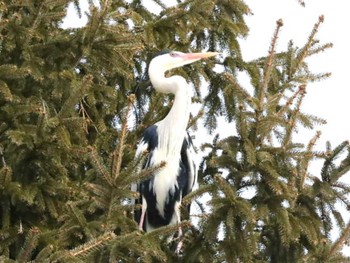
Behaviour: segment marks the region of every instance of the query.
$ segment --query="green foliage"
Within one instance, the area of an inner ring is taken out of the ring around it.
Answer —
[[[305,59],[329,48],[331,44],[320,44],[315,35],[324,18],[319,19],[303,47],[297,48],[290,42],[285,52],[275,53],[276,40],[283,24],[278,21],[268,55],[249,62],[242,60],[238,39],[247,35],[248,29],[243,18],[251,11],[242,0],[194,0],[178,1],[178,5],[167,8],[166,1],[154,0],[161,10],[156,15],[139,0],[127,1],[89,1],[88,23],[83,27],[62,29],[61,25],[70,4],[81,17],[82,11],[79,1],[60,0],[20,1],[5,0],[0,5],[0,262],[301,262],[345,262],[340,251],[350,232],[349,224],[336,207],[340,203],[349,208],[348,196],[350,188],[341,178],[350,170],[350,145],[347,141],[333,149],[328,143],[325,152],[316,152],[313,147],[320,136],[318,131],[306,146],[297,142],[293,137],[300,127],[311,129],[325,120],[301,111],[308,83],[325,79],[329,74],[313,74],[308,67]],[[182,255],[175,255],[171,238],[179,226],[164,227],[149,233],[142,233],[133,218],[134,205],[129,201],[138,195],[129,189],[131,184],[148,177],[163,165],[139,172],[137,168],[141,160],[134,160],[135,147],[143,129],[165,116],[171,106],[171,97],[150,93],[147,66],[152,54],[164,48],[174,49],[186,52],[204,50],[225,52],[223,58],[194,64],[175,71],[193,84],[196,94],[195,101],[203,101],[203,107],[198,116],[193,116],[190,126],[196,127],[196,120],[203,118],[209,132],[215,131],[219,114],[237,127],[228,138],[216,138],[202,146],[208,149],[200,167],[200,188],[184,199],[187,204],[206,193],[211,197],[207,204],[198,203],[201,208],[209,206],[211,210],[199,216],[198,227],[185,220],[181,226],[184,232]],[[308,167],[315,158],[325,162],[319,174],[311,175]],[[252,93],[237,80],[238,72],[244,72],[250,77]],[[199,89],[203,79],[209,82],[208,94],[203,100]],[[341,233],[336,241],[330,240],[330,233],[337,226]],[[212,70],[219,65],[223,71]]]
[[[275,54],[275,46],[279,31],[282,26],[282,21],[277,21],[277,27],[273,37],[268,57],[245,63],[243,67],[251,79],[253,93],[246,92],[229,73],[224,72],[222,77],[227,84],[223,88],[235,90],[224,92],[232,97],[225,100],[235,102],[227,107],[223,100],[223,108],[236,124],[237,135],[220,140],[216,139],[213,143],[205,145],[210,151],[205,160],[203,174],[205,181],[218,186],[211,199],[212,211],[203,223],[202,230],[209,242],[219,244],[216,251],[220,251],[229,262],[343,262],[344,258],[338,252],[348,234],[347,223],[335,205],[341,203],[348,207],[349,203],[347,199],[349,192],[348,185],[339,179],[349,170],[349,142],[344,142],[333,150],[328,146],[325,152],[316,152],[312,149],[320,135],[318,131],[306,147],[293,139],[299,125],[312,130],[316,124],[322,124],[326,122],[320,118],[301,112],[301,106],[306,93],[307,83],[322,79],[330,74],[312,74],[308,69],[305,59],[331,46],[331,44],[319,45],[314,36],[323,20],[321,16],[305,45],[301,48],[295,48],[291,41],[286,52]],[[309,173],[310,162],[316,158],[325,160],[320,175],[314,176]],[[340,239],[334,245],[330,239],[330,231],[335,228],[334,221],[342,232]],[[337,157],[342,159],[339,165],[334,164]],[[252,196],[246,197],[247,191]],[[219,237],[218,231],[222,227]]]

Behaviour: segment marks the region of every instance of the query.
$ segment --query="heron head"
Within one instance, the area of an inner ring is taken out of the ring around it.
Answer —
[[[167,93],[175,93],[179,86],[186,85],[186,80],[179,76],[165,77],[165,72],[169,70],[183,66],[192,63],[201,59],[211,57],[220,54],[216,52],[196,53],[184,53],[176,51],[169,51],[167,52],[162,52],[158,55],[152,59],[149,65],[148,72],[151,82],[153,86],[158,92]]]
[[[166,52],[162,52],[152,60],[150,66],[153,64],[156,64],[158,69],[163,70],[164,72],[169,70],[183,66],[197,61],[201,59],[211,57],[219,54],[221,53],[214,52],[192,53],[185,53],[177,51],[164,51]]]

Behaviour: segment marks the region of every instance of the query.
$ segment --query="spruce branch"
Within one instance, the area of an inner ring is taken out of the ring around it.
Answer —
[[[331,256],[333,255],[342,249],[345,242],[349,239],[350,235],[350,221],[347,226],[342,232],[338,239],[334,242],[330,250],[329,255]]]
[[[287,129],[285,137],[283,141],[284,146],[285,145],[288,145],[292,139],[292,135],[294,130],[295,130],[301,107],[303,100],[306,94],[306,84],[303,84],[299,86],[299,91],[295,94],[300,96],[295,96],[298,98],[296,104],[295,108],[293,111],[292,115],[289,120],[288,124],[289,124]]]
[[[78,15],[78,16],[80,20],[82,16],[81,9],[79,4],[79,0],[73,0],[73,3],[76,11]]]
[[[306,150],[306,154],[303,156],[302,165],[302,171],[300,183],[300,189],[303,189],[307,175],[309,164],[314,155],[313,154],[313,149],[316,144],[317,140],[320,138],[321,134],[320,130],[319,132],[318,130],[315,135],[309,142]]]
[[[293,104],[296,98],[301,94],[301,95],[305,94],[305,85],[300,85],[298,89],[287,101],[284,106],[280,108],[280,110],[276,113],[280,116],[281,116],[290,109],[290,108]]]
[[[196,116],[195,116],[191,118],[187,127],[187,129],[192,128],[190,127],[194,127],[196,128],[197,121],[203,117],[205,112],[205,110],[203,109],[201,109]]]
[[[207,185],[205,185],[201,186],[197,189],[186,195],[182,200],[181,205],[182,207],[186,207],[186,206],[190,205],[193,200],[193,199],[198,198],[203,195],[203,194],[208,193],[212,191],[214,186],[211,184]]]
[[[228,87],[230,89],[226,89],[225,92],[224,94],[229,92],[226,91],[227,90],[233,90],[234,94],[242,100],[246,99],[246,100],[250,101],[253,100],[253,99],[249,93],[240,85],[234,75],[227,72],[224,72],[220,77],[227,81]]]
[[[298,98],[294,112],[296,114],[293,116],[297,116],[300,111],[303,100],[306,94],[306,84],[303,84],[299,86],[299,92],[300,96]],[[294,122],[296,121],[296,118],[294,118],[293,121]],[[293,126],[295,126],[295,123],[293,123],[292,127]]]
[[[101,159],[98,155],[95,148],[91,146],[90,145],[87,149],[89,153],[89,156],[93,162],[93,163],[96,167],[99,174],[101,174],[109,185],[113,185],[113,181],[111,176],[107,169],[103,164],[102,160]]]
[[[187,220],[183,220],[177,224],[164,226],[153,230],[153,231],[145,233],[144,236],[147,237],[147,236],[154,237],[158,237],[161,235],[172,235],[174,232],[179,230],[179,228],[188,228],[192,226],[192,224],[191,222]]]
[[[93,122],[87,111],[85,109],[83,101],[85,99],[81,99],[83,100],[79,102],[79,114],[81,114],[83,119],[83,124],[82,122],[83,128],[86,134],[90,133],[89,132],[88,130],[89,124],[93,123]],[[96,130],[99,130],[96,128],[95,126]]]
[[[108,232],[106,233],[105,233],[101,236],[90,241],[79,247],[74,249],[69,252],[69,255],[73,257],[82,257],[87,254],[94,250],[98,249],[98,247],[104,246],[106,242],[108,242],[111,240],[115,239],[116,235],[112,232]]]
[[[106,16],[108,11],[111,4],[111,0],[103,0],[101,4],[101,8],[96,7],[93,2],[94,1],[90,1],[90,11],[91,15],[87,25],[84,34],[83,41],[83,45],[89,49],[84,51],[86,52],[90,52],[87,50],[90,50],[100,29],[103,25]]]
[[[73,80],[71,84],[72,88],[72,92],[71,92],[69,97],[66,100],[62,106],[61,110],[58,112],[57,117],[60,119],[67,118],[75,109],[76,103],[80,101],[80,98],[84,96],[86,91],[90,88],[93,83],[93,75],[89,74],[88,74],[81,80]]]
[[[223,177],[218,174],[214,176],[214,179],[217,184],[222,192],[223,192],[225,196],[231,203],[232,204],[236,204],[237,200],[237,197],[233,187],[227,183],[224,179]]]
[[[30,261],[31,257],[31,254],[36,247],[38,242],[38,238],[40,233],[40,231],[38,228],[34,227],[35,228],[30,229],[25,240],[25,242],[16,259],[19,262],[25,262]]]
[[[332,172],[331,177],[331,182],[332,184],[336,183],[339,179],[340,178],[347,173],[350,169],[350,156],[348,155],[345,159],[341,161],[340,165]],[[345,141],[342,143],[333,151],[334,159],[338,157],[343,151],[346,148],[349,154],[349,141]]]
[[[311,33],[308,38],[307,42],[306,43],[297,56],[296,60],[296,64],[295,69],[298,69],[306,57],[310,55],[310,48],[314,45],[315,41],[315,37],[318,31],[321,24],[322,23],[324,22],[324,16],[323,15],[319,16],[319,18],[317,24],[316,22]]]
[[[283,26],[283,22],[280,18],[276,23],[277,23],[277,25],[273,35],[270,47],[268,52],[269,54],[266,60],[265,66],[264,69],[264,74],[262,83],[260,84],[259,105],[259,111],[261,112],[263,108],[264,102],[264,98],[268,83],[270,79],[274,64],[275,55],[276,51],[276,47],[277,41],[281,27]]]
[[[73,201],[69,201],[67,204],[67,208],[68,206],[71,213],[71,215],[73,215],[75,220],[78,222],[79,226],[83,227],[87,227],[88,222],[83,213],[76,205]],[[92,236],[90,232],[89,236]],[[87,230],[89,229],[87,228],[86,228]],[[87,232],[89,232],[88,230]]]
[[[25,40],[24,42],[24,46],[28,46],[33,36],[33,35],[37,28],[39,24],[42,17],[40,16],[45,12],[43,12],[45,1],[41,1],[40,5],[38,6],[34,21],[33,20],[31,28],[28,29],[28,36]]]
[[[324,52],[325,50],[333,47],[333,43],[327,43],[325,44],[320,46],[316,48],[310,50],[309,52],[309,56],[320,53],[320,52]],[[325,77],[329,77],[331,73],[327,72],[329,73],[324,73],[325,75]]]
[[[135,173],[128,174],[128,176],[124,178],[123,182],[123,186],[129,187],[130,185],[131,184],[136,182],[139,181],[147,180],[147,179],[152,177],[153,175],[166,166],[167,163],[164,160],[157,165],[152,166],[145,169],[139,170]],[[143,159],[141,156],[140,161],[141,164]],[[148,153],[144,153],[145,157],[147,154]],[[138,193],[135,193],[135,195],[138,195]]]
[[[115,182],[118,177],[120,173],[121,166],[126,139],[127,133],[128,124],[127,124],[129,117],[130,112],[132,108],[133,104],[135,100],[135,96],[136,95],[132,94],[128,96],[128,101],[126,113],[123,121],[122,124],[121,132],[119,138],[119,143],[118,145],[113,153],[112,170],[112,178],[113,178]]]

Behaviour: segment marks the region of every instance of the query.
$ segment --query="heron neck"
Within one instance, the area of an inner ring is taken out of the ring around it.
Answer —
[[[165,117],[164,121],[168,122],[169,126],[172,129],[180,131],[180,130],[185,132],[188,124],[190,111],[191,97],[189,93],[189,87],[187,87],[187,83],[186,82],[186,87],[182,86],[182,87],[177,89],[175,93],[175,96],[172,107],[169,112],[167,116]]]
[[[191,100],[190,89],[185,79],[179,77],[176,81],[176,87],[173,91],[175,96],[173,104],[171,109],[166,117],[159,123],[160,127],[160,131],[162,134],[161,138],[159,142],[161,147],[165,150],[167,156],[175,156],[180,154],[181,149],[189,120]]]

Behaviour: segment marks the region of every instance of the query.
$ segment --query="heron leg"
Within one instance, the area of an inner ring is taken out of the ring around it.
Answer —
[[[141,213],[139,225],[139,230],[143,230],[144,219],[145,217],[147,207],[147,203],[145,198],[142,195],[142,204]]]
[[[178,234],[179,241],[176,248],[175,252],[176,254],[180,254],[183,243],[182,238],[182,233],[183,235],[181,227],[179,227]]]
[[[179,241],[176,248],[175,252],[176,254],[180,254],[183,243],[182,238],[183,233],[182,230],[181,226],[179,226],[178,235],[178,239]],[[175,207],[175,213],[177,217],[177,222],[179,223],[181,222],[180,209],[181,201],[177,203]]]

